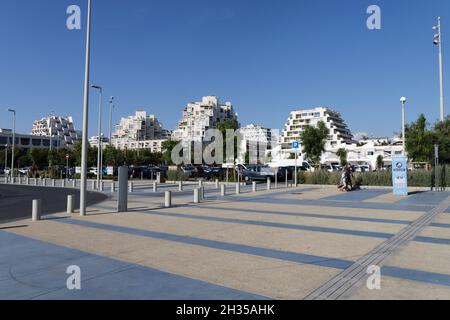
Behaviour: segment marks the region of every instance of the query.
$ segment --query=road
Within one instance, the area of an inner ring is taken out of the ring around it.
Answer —
[[[32,203],[33,199],[42,199],[42,211],[44,215],[62,212],[66,211],[67,199],[67,195],[73,194],[75,197],[75,206],[77,210],[79,207],[79,191],[71,189],[43,187],[26,186],[0,185],[0,223],[3,223],[7,221],[31,217]],[[108,196],[98,193],[88,192],[87,203],[88,201],[88,206],[104,201]]]

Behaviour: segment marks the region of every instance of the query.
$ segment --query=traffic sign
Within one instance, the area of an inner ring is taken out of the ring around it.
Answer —
[[[70,155],[68,154],[66,154],[65,159],[68,160],[70,159]]]
[[[300,142],[296,141],[292,142],[292,149],[300,149]]]

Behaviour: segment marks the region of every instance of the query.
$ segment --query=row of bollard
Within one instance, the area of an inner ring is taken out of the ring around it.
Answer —
[[[32,221],[40,221],[42,216],[42,200],[40,199],[36,199],[32,201]],[[75,209],[74,202],[75,196],[73,195],[68,195],[67,198],[67,213],[69,214],[73,214]]]

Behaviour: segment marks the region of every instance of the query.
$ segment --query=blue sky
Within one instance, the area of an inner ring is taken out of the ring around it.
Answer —
[[[114,117],[116,123],[121,116],[131,115],[137,109],[143,109],[157,116],[168,129],[174,129],[182,114],[183,109],[188,102],[200,100],[203,95],[218,95],[222,101],[232,101],[242,124],[255,123],[274,128],[282,128],[291,110],[320,106],[329,106],[341,112],[353,132],[365,132],[376,135],[391,135],[400,128],[401,113],[399,98],[403,95],[408,98],[408,121],[415,120],[422,111],[432,123],[439,116],[439,101],[437,49],[433,44],[433,26],[438,15],[442,16],[444,43],[444,64],[445,90],[449,93],[450,42],[450,0],[370,0],[284,0],[280,1],[270,0],[93,0],[91,82],[103,85],[105,92],[105,124],[107,120],[107,97],[115,96],[118,108]],[[11,128],[11,116],[3,110],[10,106],[18,110],[18,132],[30,132],[33,120],[52,113],[74,116],[78,130],[81,126],[83,91],[86,0],[0,0],[0,38],[3,44],[0,54],[0,128]],[[66,30],[66,8],[72,4],[81,5],[83,17],[83,28],[79,31]],[[366,8],[372,4],[380,5],[382,12],[382,30],[372,31],[366,28]],[[96,133],[98,96],[91,91],[90,134]],[[450,93],[447,105],[450,111]]]

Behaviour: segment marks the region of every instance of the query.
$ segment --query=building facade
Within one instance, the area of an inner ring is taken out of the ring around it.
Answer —
[[[19,149],[30,150],[28,149],[39,148],[50,149],[50,146],[55,149],[62,148],[66,148],[70,149],[74,147],[74,144],[67,145],[65,140],[57,137],[38,136],[34,135],[26,134],[21,134],[16,132],[15,137],[15,147]],[[13,131],[10,129],[0,129],[0,147],[11,147],[13,144]]]
[[[258,157],[262,158],[262,157],[266,158],[272,155],[272,148],[275,147],[278,141],[278,130],[275,130],[252,124],[246,126],[239,129],[241,139],[240,146],[239,150],[243,151],[238,156],[239,163],[245,163],[245,152],[249,151],[251,144],[254,148],[258,148]]]
[[[329,135],[326,141],[326,150],[331,149],[344,147],[355,143],[350,130],[341,116],[341,114],[331,109],[324,107],[318,107],[313,109],[292,111],[282,133],[281,142],[281,149],[292,152],[292,142],[301,140],[300,138],[301,134],[307,126],[316,126],[320,121],[324,122],[329,131]]]
[[[124,118],[121,119],[120,123],[116,126],[116,130],[112,137],[112,145],[119,149],[128,149],[132,150],[141,149],[149,149],[153,152],[162,152],[162,142],[170,139],[171,133],[163,127],[163,126],[154,115],[150,115],[143,111],[136,111],[135,115]]]
[[[207,96],[202,98],[202,102],[197,102],[189,103],[183,112],[183,117],[181,121],[179,121],[178,127],[173,133],[172,137],[174,140],[185,141],[202,141],[207,130],[217,128],[218,124],[228,119],[237,120],[237,114],[235,113],[231,102],[227,102],[224,104],[220,104],[218,97],[212,96]]]
[[[51,137],[53,140],[54,138],[59,142],[58,146],[63,147],[71,147],[82,138],[80,132],[76,131],[75,128],[72,117],[50,116],[34,121],[31,134],[34,136],[43,137]]]

